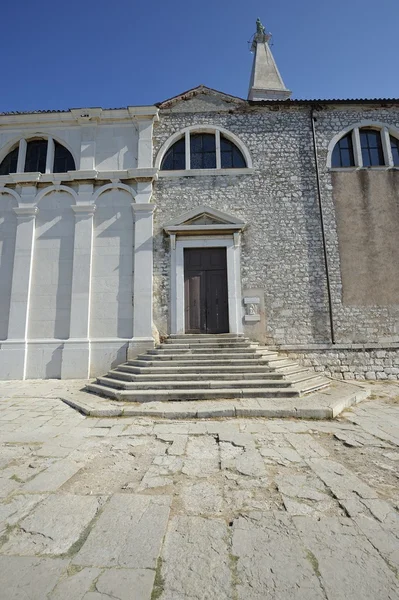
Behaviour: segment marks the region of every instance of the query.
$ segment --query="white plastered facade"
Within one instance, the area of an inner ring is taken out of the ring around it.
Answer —
[[[154,344],[152,336],[152,235],[154,206],[151,202],[152,183],[156,175],[152,160],[152,130],[159,111],[151,106],[117,110],[83,109],[54,113],[0,116],[0,161],[18,144],[24,148],[26,140],[39,138],[63,144],[72,154],[77,170],[61,173],[26,173],[19,162],[16,173],[0,176],[0,305],[2,316],[0,320],[0,379],[61,378],[86,378],[101,374],[111,366],[125,361],[128,352],[137,352]]]

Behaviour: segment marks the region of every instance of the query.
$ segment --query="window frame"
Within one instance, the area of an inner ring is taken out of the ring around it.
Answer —
[[[327,165],[328,169],[334,171],[338,170],[365,169],[384,170],[392,168],[398,168],[399,166],[394,164],[391,142],[391,138],[399,141],[399,131],[395,128],[384,123],[369,121],[362,121],[346,128],[334,137],[330,142],[328,149]],[[367,129],[378,132],[381,143],[383,158],[383,164],[369,166],[364,164],[363,160],[362,147],[360,136],[360,132]],[[332,162],[334,150],[336,146],[344,137],[351,134],[354,158],[354,166],[344,167],[333,166]]]
[[[228,174],[232,175],[237,174],[249,174],[253,172],[253,166],[250,154],[243,142],[234,134],[219,126],[200,125],[198,126],[189,126],[175,133],[163,144],[158,153],[155,162],[155,168],[159,171],[158,175],[162,177],[195,176],[207,175]],[[216,156],[216,168],[202,169],[191,169],[190,140],[190,134],[203,134],[206,133],[215,134]],[[242,155],[246,166],[241,168],[222,168],[221,163],[221,146],[220,139],[222,135],[229,141],[235,145]],[[162,163],[165,156],[169,149],[180,139],[185,139],[185,169],[179,170],[161,170]]]
[[[75,167],[72,171],[76,171],[76,159],[71,150],[67,147],[63,141],[60,141],[52,136],[44,135],[38,133],[32,136],[21,138],[17,141],[13,143],[3,155],[0,164],[4,161],[11,152],[18,148],[18,155],[16,171],[15,172],[11,172],[7,175],[2,175],[2,177],[12,175],[18,175],[39,172],[37,171],[25,171],[27,149],[29,142],[40,141],[44,141],[47,143],[47,147],[44,173],[40,174],[61,174],[65,172],[54,172],[55,146],[57,144],[63,147],[71,154]]]

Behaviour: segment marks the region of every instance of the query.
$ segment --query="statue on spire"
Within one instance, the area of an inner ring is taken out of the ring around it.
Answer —
[[[266,32],[265,28],[262,24],[259,18],[257,18],[256,22],[257,32],[255,32],[259,35],[266,35]]]

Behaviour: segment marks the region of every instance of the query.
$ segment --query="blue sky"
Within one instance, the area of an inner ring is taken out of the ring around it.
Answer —
[[[288,0],[273,3],[255,0],[146,0],[68,0],[15,0],[2,5],[0,46],[2,61],[0,84],[0,111],[69,108],[91,106],[114,107],[154,103],[178,94],[201,83],[246,98],[252,59],[247,42],[255,30],[255,21],[258,16],[273,35],[273,52],[286,85],[292,90],[294,98],[399,97],[398,54],[399,0],[334,0]]]

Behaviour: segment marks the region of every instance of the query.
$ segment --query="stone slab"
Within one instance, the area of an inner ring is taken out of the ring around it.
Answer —
[[[209,519],[193,516],[179,516],[171,519],[165,540],[161,573],[163,580],[163,592],[160,597],[163,600],[176,600],[180,599],[201,600],[208,599],[229,600],[234,598],[233,591],[229,552],[227,540],[228,534],[228,526],[224,520],[215,518]]]
[[[60,487],[74,475],[79,471],[80,467],[76,462],[66,459],[54,463],[47,468],[30,481],[25,484],[22,488],[23,492],[52,492],[56,490]]]
[[[233,531],[232,554],[235,558],[235,563],[237,583],[237,600],[325,600],[325,595],[312,564],[290,518],[283,513],[255,513],[246,517],[240,517],[234,522]]]
[[[80,551],[74,559],[74,564],[86,566],[133,568],[138,569],[155,569],[158,555],[168,520],[171,498],[167,496],[159,496],[115,494],[105,508]]]
[[[73,545],[77,543],[87,527],[97,514],[102,502],[101,498],[85,496],[63,495],[59,496],[51,495],[41,503],[11,531],[8,540],[2,547],[2,553],[10,555],[62,555],[68,553]]]
[[[123,600],[151,600],[152,590],[155,576],[155,572],[147,569],[138,570],[126,569],[108,569],[104,572],[97,568],[83,568],[82,570],[76,571],[75,569],[59,583],[51,595],[48,600],[108,600],[112,599]]]
[[[327,597],[334,600],[395,600],[399,599],[398,582],[393,572],[377,551],[364,536],[360,535],[349,519],[343,518],[325,517],[317,520],[307,517],[298,516],[293,519],[302,540],[312,557],[313,564],[318,573]]]
[[[0,578],[1,586],[0,595],[5,600],[42,600],[46,599],[62,574],[66,571],[68,560],[31,557],[5,556],[0,556]]]

